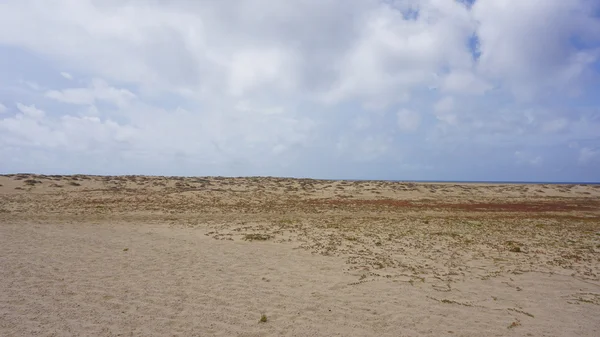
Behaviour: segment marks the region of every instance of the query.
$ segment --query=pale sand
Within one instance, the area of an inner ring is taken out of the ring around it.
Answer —
[[[573,186],[352,183],[266,179],[171,179],[144,177],[37,177],[1,176],[0,185],[0,336],[174,336],[600,336],[600,189],[593,186]],[[258,322],[264,312],[268,322]],[[24,182],[31,179],[42,183]]]

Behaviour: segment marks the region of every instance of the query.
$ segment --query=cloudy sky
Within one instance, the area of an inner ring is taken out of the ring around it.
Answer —
[[[589,0],[196,0],[0,0],[0,172],[245,176],[252,175],[369,179],[459,180],[600,181],[600,1]]]

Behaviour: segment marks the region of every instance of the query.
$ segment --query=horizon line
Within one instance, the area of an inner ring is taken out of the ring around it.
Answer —
[[[319,178],[303,177],[281,176],[272,176],[268,175],[260,176],[241,176],[191,175],[163,175],[141,174],[90,174],[80,173],[58,174],[48,174],[25,172],[19,172],[17,173],[0,173],[0,176],[27,175],[46,176],[84,176],[107,177],[153,177],[176,178],[227,178],[231,179],[238,178],[264,178],[283,179],[306,180],[331,181],[347,181],[370,182],[394,182],[417,183],[440,183],[493,184],[541,184],[564,185],[580,184],[581,185],[600,185],[600,181],[538,181],[516,180],[440,180],[418,179],[372,179],[364,178],[360,179],[352,178]]]

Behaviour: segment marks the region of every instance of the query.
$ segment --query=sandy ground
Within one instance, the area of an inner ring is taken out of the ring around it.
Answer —
[[[315,181],[271,178],[186,178],[10,175],[0,177],[0,336],[336,336],[600,336],[600,185],[509,185]],[[258,322],[264,313],[268,321]]]

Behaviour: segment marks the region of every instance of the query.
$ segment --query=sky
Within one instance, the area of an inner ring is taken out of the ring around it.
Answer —
[[[185,175],[190,176],[273,176],[350,179],[600,182],[600,0],[222,0],[0,0],[0,173]]]

